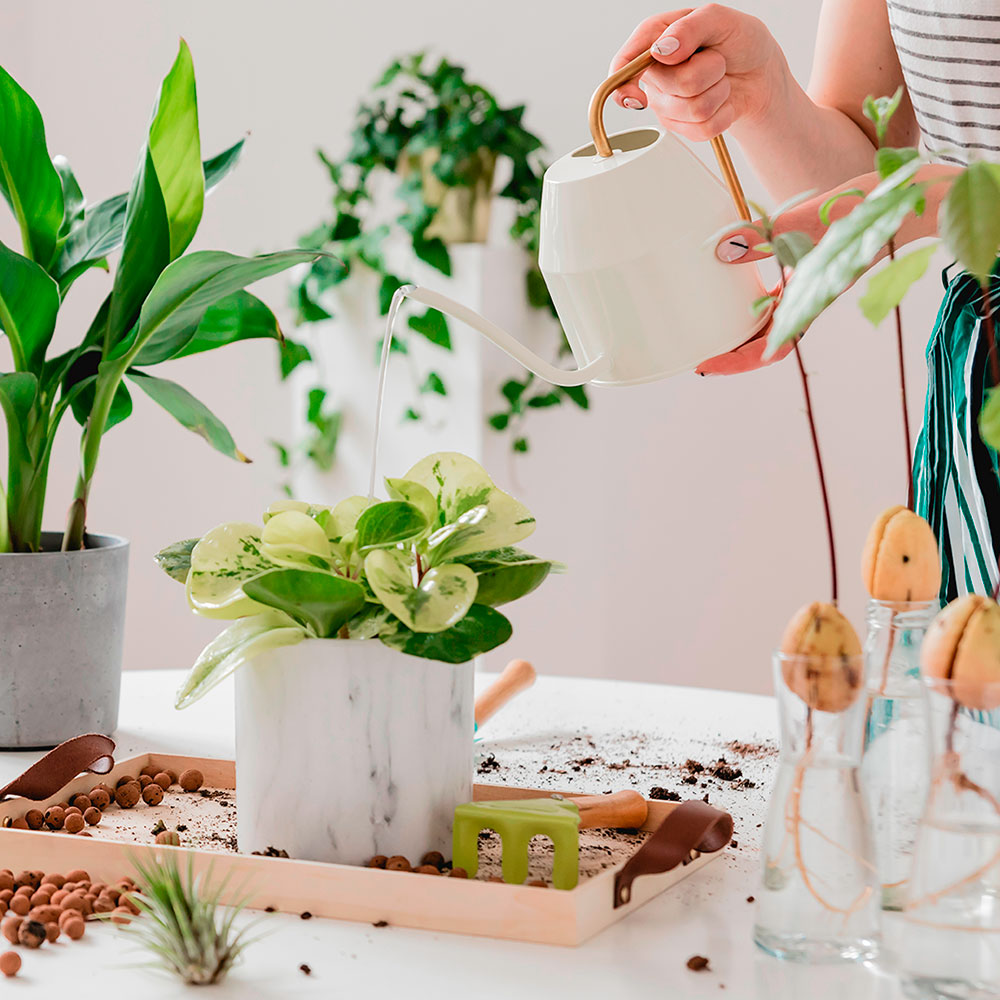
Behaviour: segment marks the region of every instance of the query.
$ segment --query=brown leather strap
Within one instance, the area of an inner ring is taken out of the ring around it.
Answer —
[[[726,846],[732,838],[733,820],[729,814],[716,809],[701,801],[687,801],[676,807],[656,830],[617,873],[614,885],[614,909],[631,901],[631,885],[638,876],[665,872],[690,860],[692,851],[712,853]]]
[[[115,749],[115,742],[107,736],[99,734],[85,734],[66,741],[56,747],[7,785],[0,789],[0,799],[11,796],[20,796],[35,801],[43,800],[51,796],[73,778],[86,771],[98,774],[107,774],[114,765],[113,753]]]

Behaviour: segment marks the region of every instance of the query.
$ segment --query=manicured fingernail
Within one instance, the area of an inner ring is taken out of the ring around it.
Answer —
[[[680,44],[677,38],[669,35],[662,35],[652,46],[652,51],[655,55],[664,56],[668,56],[677,50]]]
[[[735,235],[718,244],[716,251],[717,256],[721,261],[729,263],[737,261],[746,255],[749,250],[749,245],[746,239],[740,235]]]
[[[623,104],[626,108],[634,110],[641,110],[643,106],[640,101],[631,97],[623,99]]]

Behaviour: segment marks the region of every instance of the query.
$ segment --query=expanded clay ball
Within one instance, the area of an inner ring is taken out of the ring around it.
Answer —
[[[180,839],[179,835],[176,831],[164,830],[157,834],[155,838],[155,843],[163,845],[176,846],[180,846]]]
[[[128,784],[135,782],[137,783],[137,778],[129,775],[125,775],[118,780],[115,787],[115,791]]]
[[[160,771],[153,778],[154,782],[158,785],[165,791],[169,789],[173,781],[168,773]]]
[[[85,924],[82,917],[77,917],[60,923],[61,931],[72,940],[79,940],[84,936],[85,930]]]
[[[76,834],[81,832],[84,828],[86,824],[83,816],[79,813],[71,813],[66,818],[64,825],[64,829],[71,834]]]
[[[449,877],[461,878],[468,879],[468,873],[463,867],[454,867],[447,872]]]
[[[439,870],[444,867],[445,860],[440,851],[428,851],[421,859],[421,865],[430,865]]]
[[[441,872],[436,866],[429,864],[425,864],[417,867],[414,871],[421,874],[440,876]]]
[[[91,880],[90,874],[85,870],[81,869],[75,869],[66,873],[64,886],[66,882],[74,882],[78,883],[85,882],[89,883]]]
[[[144,774],[140,775],[138,780],[141,788],[144,789],[150,784],[151,784],[153,780],[149,775]]]
[[[54,830],[62,827],[64,821],[65,815],[63,808],[57,805],[51,807],[45,812],[44,817],[45,823],[49,828]]]
[[[6,916],[0,924],[0,931],[7,940],[14,944],[18,944],[18,931],[20,926],[23,921],[23,916],[15,916]]]
[[[98,809],[103,810],[107,809],[112,800],[112,796],[108,791],[103,788],[94,788],[90,794],[91,806]]]
[[[388,859],[385,855],[376,855],[369,859],[366,866],[370,868],[374,868],[385,869]]]
[[[12,820],[10,824],[10,828],[25,830],[30,829],[25,818],[23,817],[19,817]]]
[[[36,809],[32,809],[25,813],[24,818],[29,829],[36,830],[40,829],[45,824],[45,814],[40,810]]]
[[[45,925],[35,920],[23,920],[18,929],[18,942],[26,947],[34,949],[39,947],[47,940],[47,933]]]
[[[27,915],[31,908],[30,902],[28,897],[20,894],[16,894],[9,902],[8,907],[11,912],[22,917]]]
[[[0,971],[8,978],[16,976],[21,967],[21,958],[15,951],[7,951],[0,955]]]
[[[133,780],[129,783],[118,787],[115,793],[115,800],[120,807],[125,808],[131,808],[135,806],[141,795],[141,788],[138,782]]]
[[[13,874],[9,869],[0,870],[0,892],[14,889],[14,879]]]
[[[407,859],[403,856],[393,856],[388,859],[385,865],[386,870],[407,871],[411,871],[412,867]]]
[[[46,940],[50,943],[54,943],[59,937],[61,933],[57,923],[51,922],[46,924],[45,923],[46,933]]]
[[[192,768],[184,771],[180,776],[179,781],[182,788],[186,791],[196,791],[202,787],[204,780],[203,773],[196,769]]]
[[[155,766],[151,764],[143,768],[140,772],[140,778],[144,776],[149,778],[152,780],[161,770]]]
[[[70,805],[84,812],[92,805],[92,801],[88,795],[80,793],[71,798]]]
[[[94,826],[98,824],[102,818],[103,814],[99,808],[95,806],[90,806],[85,812],[83,818],[88,825]]]
[[[160,785],[151,781],[142,791],[142,798],[147,805],[154,806],[160,804],[163,800],[164,792]]]
[[[130,923],[134,916],[132,912],[127,907],[116,907],[111,913],[110,919],[117,924],[126,924]]]

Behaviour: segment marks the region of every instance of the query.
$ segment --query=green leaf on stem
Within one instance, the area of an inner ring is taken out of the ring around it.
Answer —
[[[856,197],[864,199],[865,193],[861,188],[853,188],[842,191],[836,193],[824,201],[819,209],[819,216],[821,221],[824,226],[829,226],[831,223],[830,214],[833,207],[841,198],[848,197]]]
[[[387,646],[407,654],[450,663],[462,663],[501,645],[509,639],[512,633],[510,622],[499,612],[483,605],[475,604],[459,622],[447,630],[430,634],[419,634],[403,627],[381,633],[379,638]]]
[[[332,553],[329,539],[325,530],[312,516],[294,507],[290,507],[268,517],[261,535],[261,553],[263,557],[280,566],[292,568],[304,568],[326,570],[331,568]]]
[[[562,568],[549,560],[541,559],[511,546],[502,549],[472,554],[459,560],[477,574],[478,586],[476,603],[495,607],[518,599],[535,590],[553,570]]]
[[[985,402],[978,418],[979,433],[983,442],[996,451],[1000,451],[1000,389],[994,387],[986,390]]]
[[[63,217],[58,234],[59,238],[66,236],[72,227],[82,220],[84,213],[85,200],[78,182],[67,159],[63,156],[57,154],[52,157],[52,162],[59,176],[63,194]]]
[[[394,500],[404,501],[417,508],[423,516],[427,524],[431,526],[438,526],[444,521],[439,519],[439,511],[434,497],[427,488],[417,483],[405,479],[393,478],[386,478],[385,483],[389,497]]]
[[[284,612],[319,638],[334,638],[341,627],[365,607],[365,592],[360,583],[327,573],[301,569],[276,569],[244,582],[244,592],[259,603]]]
[[[896,233],[907,215],[922,211],[924,204],[924,184],[913,184],[908,186],[891,188],[878,197],[868,197],[848,215],[834,222],[814,250],[805,257],[795,271],[775,312],[765,356],[769,357],[785,343],[802,333],[835,299],[854,283]]]
[[[431,342],[448,350],[452,349],[450,335],[447,321],[443,313],[436,309],[429,308],[425,313],[411,316],[408,320],[408,325]]]
[[[378,548],[392,547],[399,543],[417,538],[429,528],[430,522],[418,507],[406,501],[391,500],[373,505],[365,510],[356,523],[358,550],[364,552]]]
[[[247,580],[276,567],[262,554],[261,528],[255,524],[244,522],[231,522],[218,526],[207,533],[195,544],[190,557],[191,567],[185,584],[189,605],[199,615],[210,618],[233,619],[256,614],[265,609],[244,594],[242,584]]]
[[[878,144],[882,144],[886,136],[890,122],[900,104],[905,89],[901,84],[892,95],[875,98],[871,96],[865,98],[862,108],[863,112],[875,125]]]
[[[30,370],[40,374],[44,363],[46,350],[53,335],[60,302],[58,288],[50,276],[37,264],[0,243],[0,327],[9,339],[15,366],[19,371]]]
[[[138,386],[155,402],[167,411],[184,427],[203,438],[215,449],[228,457],[240,462],[249,463],[250,459],[238,449],[228,429],[207,407],[181,386],[174,382],[131,369],[127,375],[133,383]]]
[[[37,395],[38,381],[36,376],[29,372],[14,372],[0,375],[0,407],[3,411],[7,424],[9,444],[21,453],[16,456],[10,456],[11,460],[30,465],[33,458],[28,445],[26,432]]]
[[[286,379],[299,365],[313,361],[310,350],[305,345],[285,338],[279,346],[280,376],[282,380]]]
[[[48,153],[43,122],[37,105],[6,71],[0,66],[0,192],[11,207],[20,230],[25,254],[44,268],[50,264],[64,215],[63,190],[59,175]]]
[[[180,541],[167,546],[154,555],[155,563],[171,578],[185,585],[191,566],[191,552],[201,539],[195,538]]]
[[[875,154],[875,166],[877,171],[882,179],[887,178],[908,163],[920,158],[920,152],[914,147],[880,147]]]
[[[979,160],[971,164],[955,179],[941,207],[939,218],[939,230],[944,241],[963,267],[985,285],[996,263],[997,252],[1000,247],[1000,179],[992,165]]]
[[[858,300],[862,312],[873,325],[878,326],[893,309],[900,304],[911,286],[923,276],[937,247],[936,243],[917,250],[904,256],[897,257],[870,279],[866,292]]]
[[[804,233],[797,231],[788,231],[774,235],[772,241],[773,251],[782,267],[793,269],[798,266],[801,261],[814,247],[812,240]]]
[[[447,390],[438,372],[430,371],[420,389],[421,394],[431,393],[446,396]]]

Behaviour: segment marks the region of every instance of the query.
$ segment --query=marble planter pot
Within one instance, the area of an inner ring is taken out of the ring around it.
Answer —
[[[451,665],[398,653],[376,640],[311,639],[258,656],[236,673],[236,755],[238,838],[240,852],[262,851],[272,846],[300,859],[357,865],[377,854],[407,856],[414,864],[425,851],[438,850],[450,858],[453,808],[472,799],[473,749],[473,664]]]
[[[44,748],[86,732],[112,733],[117,726],[123,646],[129,543],[115,536],[89,535],[87,550],[60,553],[61,534],[45,532],[40,553],[0,553],[0,749]]]

